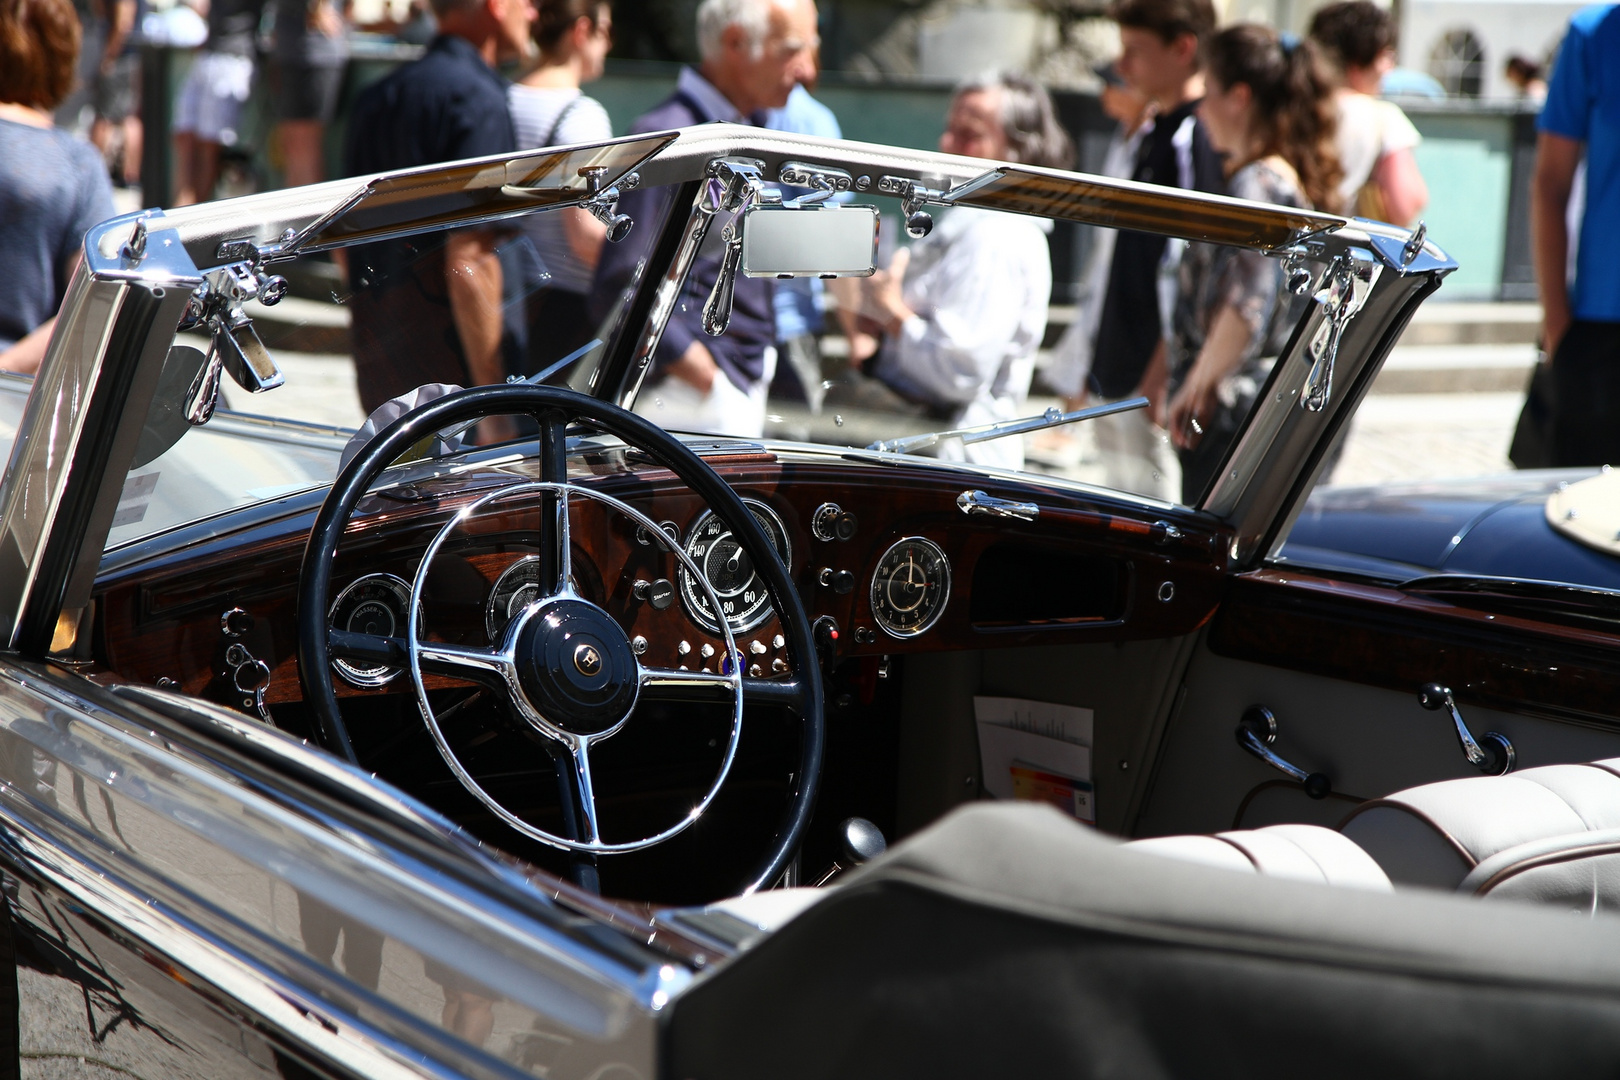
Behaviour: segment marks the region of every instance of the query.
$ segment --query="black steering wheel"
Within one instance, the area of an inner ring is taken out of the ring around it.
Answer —
[[[820,778],[825,738],[822,680],[806,611],[771,540],[734,490],[684,444],[648,420],[613,405],[563,388],[517,384],[461,390],[417,408],[384,429],[343,469],[320,509],[303,556],[298,595],[298,662],[303,696],[317,718],[319,739],[328,750],[358,764],[334,691],[330,666],[335,658],[410,669],[419,709],[440,753],[462,785],[512,828],[542,843],[590,856],[642,849],[671,838],[695,821],[723,785],[739,740],[744,703],[786,706],[801,720],[800,758],[787,808],[766,853],[742,890],[747,893],[774,883],[794,856],[810,819]],[[568,481],[566,429],[574,419],[621,440],[673,472],[727,522],[761,578],[784,632],[791,676],[766,679],[743,676],[745,663],[724,620],[719,620],[726,647],[714,673],[656,668],[641,664],[623,627],[599,605],[575,592],[571,571],[570,497],[602,502],[635,521],[649,537],[675,554],[716,613],[723,607],[697,566],[650,518],[616,498]],[[328,621],[335,551],[356,505],[384,470],[410,448],[447,428],[493,415],[529,415],[539,427],[539,479],[495,489],[451,517],[427,547],[415,576],[403,640],[338,630]],[[733,711],[730,739],[719,774],[701,803],[672,828],[637,840],[608,842],[599,835],[590,764],[590,747],[623,729],[643,700],[723,700],[730,695]],[[423,640],[420,622],[422,585],[434,555],[460,521],[486,504],[516,497],[538,498],[543,522],[537,592],[488,649]],[[476,683],[492,691],[554,748],[570,806],[563,807],[567,836],[546,832],[514,814],[480,786],[444,738],[423,686],[424,671]]]

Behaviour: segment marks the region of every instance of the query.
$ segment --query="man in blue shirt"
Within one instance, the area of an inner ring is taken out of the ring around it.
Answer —
[[[493,384],[503,382],[503,274],[496,249],[500,234],[490,229],[468,229],[375,243],[352,250],[349,261],[354,359],[362,405],[368,414],[386,401],[426,383]],[[516,142],[507,102],[507,82],[493,70],[498,60],[526,55],[535,11],[531,0],[433,0],[441,31],[421,59],[402,67],[366,89],[357,100],[348,121],[347,171],[357,175],[516,151]],[[506,430],[494,422],[483,433],[489,439]]]
[[[769,280],[737,276],[731,318],[727,333],[713,338],[701,329],[700,313],[720,270],[719,223],[713,225],[655,352],[653,369],[639,395],[636,409],[666,428],[759,438],[764,427],[766,394],[774,369],[776,328]],[[696,12],[702,63],[681,69],[674,94],[632,123],[632,134],[718,121],[763,124],[766,110],[785,107],[794,86],[814,78],[818,36],[814,0],[703,0]],[[670,187],[646,187],[629,192],[618,204],[637,224],[625,243],[604,245],[591,298],[593,315],[604,318],[623,291],[633,282],[663,219],[669,212],[686,216],[689,206],[672,207]]]
[[[1560,53],[1538,127],[1537,161],[1532,182],[1531,214],[1533,249],[1543,313],[1543,347],[1553,366],[1553,466],[1578,466],[1620,463],[1620,263],[1614,259],[1610,239],[1620,228],[1620,6],[1608,4],[1591,6],[1574,15]],[[1565,280],[1570,238],[1566,215],[1576,169],[1584,156],[1587,170],[1586,203],[1581,223],[1573,287]]]

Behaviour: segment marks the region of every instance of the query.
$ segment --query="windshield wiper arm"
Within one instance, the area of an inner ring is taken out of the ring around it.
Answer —
[[[1150,403],[1147,397],[1136,397],[1117,402],[1085,408],[1066,413],[1053,406],[1041,415],[977,426],[875,441],[867,446],[866,450],[903,454],[927,448],[946,438],[961,438],[965,444],[972,444],[1146,407]]]

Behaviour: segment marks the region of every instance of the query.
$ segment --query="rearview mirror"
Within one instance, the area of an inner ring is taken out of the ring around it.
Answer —
[[[878,240],[879,214],[875,206],[808,206],[752,205],[742,215],[742,271],[746,277],[798,278],[869,277],[875,271]]]

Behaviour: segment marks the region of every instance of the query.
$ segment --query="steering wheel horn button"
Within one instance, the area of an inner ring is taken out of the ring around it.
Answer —
[[[564,597],[542,605],[522,624],[515,642],[515,664],[520,685],[529,703],[545,722],[569,734],[581,737],[599,736],[617,727],[628,715],[639,693],[639,670],[634,651],[623,629],[605,612],[584,600]]]
[[[593,677],[601,671],[602,665],[601,655],[596,648],[587,643],[581,643],[575,647],[573,661],[576,669],[583,675],[587,677]]]

